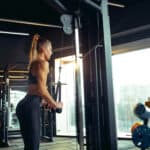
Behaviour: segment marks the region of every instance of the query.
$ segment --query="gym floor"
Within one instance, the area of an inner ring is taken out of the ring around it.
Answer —
[[[77,144],[75,143],[77,143],[75,138],[65,138],[59,137],[58,139],[58,137],[53,140],[55,141],[51,143],[47,142],[41,142],[40,146],[40,150],[78,150]],[[118,143],[118,150],[140,150],[134,146],[130,140],[119,140]],[[2,150],[23,150],[23,144],[21,139],[15,139],[14,141],[14,139],[9,141],[10,147],[6,148],[0,148]]]

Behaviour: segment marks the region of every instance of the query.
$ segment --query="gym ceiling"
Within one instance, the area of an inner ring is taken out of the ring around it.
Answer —
[[[142,26],[146,26],[150,24],[149,14],[150,6],[150,0],[110,0],[109,2],[120,4],[126,6],[123,8],[109,6],[110,22],[112,37],[112,44],[115,45],[126,42],[143,38],[150,36],[150,31],[141,32],[139,35],[133,35],[129,37],[127,36],[129,35],[123,36],[120,34],[116,36],[116,33],[121,33],[125,31],[134,29],[138,28]],[[1,0],[0,5],[0,19],[9,19],[23,21],[35,22],[56,25],[61,25],[60,20],[60,13],[53,8],[49,3],[50,0]],[[12,35],[8,35],[0,34],[0,66],[6,63],[13,59],[12,63],[27,63],[27,57],[28,51],[30,47],[30,43],[31,39],[25,36],[20,37]],[[53,48],[59,50],[62,46],[64,47],[71,46],[73,42],[73,36],[68,36],[64,35],[63,38],[60,29],[41,27],[36,26],[11,23],[0,21],[0,31],[20,32],[33,34],[37,32],[50,38],[53,44]],[[92,16],[91,19],[96,18],[95,11],[94,9],[90,8],[84,4],[83,8],[84,12],[84,16]],[[67,3],[75,0],[65,0],[67,5],[74,6]],[[24,51],[20,52],[20,50],[21,49]],[[16,59],[16,62],[13,60]]]
[[[0,18],[6,18],[18,20],[23,20],[28,21],[45,23],[52,24],[60,24],[59,18],[60,14],[53,9],[47,2],[51,0],[1,0],[0,5]],[[121,4],[125,6],[125,8],[119,8],[110,6],[110,13],[111,25],[112,29],[113,27],[115,28],[113,32],[118,32],[116,31],[124,30],[130,28],[133,24],[133,27],[138,26],[138,20],[141,24],[145,24],[150,22],[147,15],[149,10],[150,4],[149,0],[110,0],[110,2]],[[75,0],[73,0],[66,0],[66,2],[71,2]],[[142,20],[142,21],[139,20],[143,19]],[[117,26],[122,26],[120,27]]]

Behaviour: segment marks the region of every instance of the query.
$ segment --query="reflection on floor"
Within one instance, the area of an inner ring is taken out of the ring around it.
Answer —
[[[58,137],[54,139],[54,142],[41,142],[40,149],[41,150],[78,150],[77,143],[76,139],[72,138],[62,138]],[[137,148],[136,148],[130,140],[125,141],[123,140],[119,140],[118,143],[118,150],[141,150]],[[21,139],[14,139],[16,140],[11,140],[9,141],[10,145],[10,147],[6,148],[0,148],[2,150],[23,150],[23,144]]]
[[[119,140],[118,143],[118,150],[140,150],[140,149],[135,147],[131,140]]]

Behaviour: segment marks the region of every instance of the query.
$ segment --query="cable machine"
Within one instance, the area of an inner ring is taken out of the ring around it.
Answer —
[[[79,31],[81,28],[81,20],[80,11],[82,11],[80,6],[87,4],[101,14],[98,16],[102,18],[103,34],[103,40],[102,47],[98,47],[94,49],[94,52],[91,56],[89,52],[83,59],[84,63],[84,73],[85,73],[84,77],[85,99],[86,131],[86,140],[87,150],[105,150],[103,149],[115,150],[117,149],[116,138],[116,132],[115,119],[114,108],[112,79],[111,56],[111,46],[110,27],[108,11],[108,5],[112,5],[116,7],[120,7],[119,5],[107,2],[109,0],[103,0],[95,2],[91,0],[72,0],[68,1],[58,0],[46,0],[52,7],[56,6],[55,9],[61,13],[67,13],[68,15],[63,20],[70,23],[66,26],[63,26],[63,30],[68,34],[74,33],[75,39],[75,43],[76,65],[77,67],[75,72],[76,80],[76,89],[75,93],[76,99],[76,115],[77,131],[77,135],[78,143],[80,150],[84,149],[83,124],[83,111],[81,106],[82,102],[81,91],[81,87],[80,83],[81,79],[79,63],[80,56],[79,54],[80,52]],[[2,112],[2,126],[3,128],[2,141],[7,144],[8,139],[7,134],[7,118],[5,114],[6,110],[6,106],[7,96],[2,95],[6,101],[1,100]],[[58,90],[56,87],[56,94],[54,94],[54,99],[59,92],[61,96],[61,85],[58,81]],[[93,73],[87,68],[89,61],[89,56],[90,58],[91,68],[94,69]],[[92,92],[92,88],[94,88],[96,92],[90,93]],[[47,125],[43,120],[42,125]],[[45,133],[43,129],[43,136],[45,136]],[[92,83],[87,84],[90,80]],[[88,74],[92,74],[91,76]]]
[[[86,142],[87,150],[102,150],[107,149],[112,150],[116,150],[117,148],[116,126],[115,121],[114,103],[113,96],[112,74],[111,57],[112,53],[111,50],[111,39],[109,18],[108,9],[108,5],[122,8],[125,6],[120,4],[112,3],[108,2],[108,0],[99,0],[95,1],[89,0],[72,0],[68,1],[56,0],[51,0],[53,1],[46,0],[50,6],[55,8],[59,12],[62,14],[68,14],[64,17],[63,28],[64,32],[67,34],[74,32],[75,39],[75,43],[76,65],[77,65],[76,72],[76,113],[77,133],[77,137],[80,150],[84,149],[83,124],[83,114],[81,105],[82,101],[81,92],[80,78],[79,55],[80,51],[79,32],[81,28],[80,23],[82,23],[81,16],[81,12],[85,11],[80,7],[86,4],[98,14],[98,18],[101,18],[102,22],[102,27],[101,31],[103,31],[103,37],[101,41],[102,44],[98,43],[93,49],[88,51],[88,53],[84,55],[83,59],[84,69],[84,81],[85,103],[85,107],[86,129]],[[99,35],[100,33],[100,28],[96,28],[92,30],[96,30]],[[69,22],[69,25],[65,25],[64,21]],[[82,13],[82,17],[83,19],[85,14],[86,14]],[[89,40],[92,40],[93,37],[89,37]],[[99,20],[96,21],[100,24]]]

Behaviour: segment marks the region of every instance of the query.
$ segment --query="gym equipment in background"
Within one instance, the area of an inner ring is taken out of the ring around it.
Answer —
[[[150,147],[150,128],[148,126],[148,122],[150,118],[150,111],[148,111],[148,110],[144,104],[140,103],[139,103],[135,106],[134,110],[134,114],[144,122],[142,123],[138,122],[134,124],[133,125],[131,129],[132,136],[132,140],[135,145],[136,146],[140,148],[142,149],[140,150],[145,150]]]

